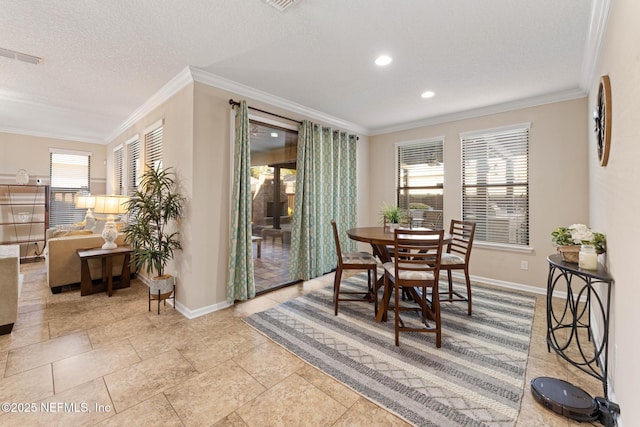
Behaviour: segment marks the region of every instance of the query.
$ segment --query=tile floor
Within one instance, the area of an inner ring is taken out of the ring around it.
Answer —
[[[11,335],[0,336],[0,402],[35,403],[36,413],[0,413],[0,426],[33,425],[87,425],[238,426],[299,425],[312,426],[407,425],[403,421],[287,352],[243,323],[241,318],[332,283],[332,275],[279,290],[215,313],[188,320],[168,306],[159,314],[148,312],[147,291],[145,285],[134,279],[131,289],[117,290],[110,299],[103,293],[80,298],[79,291],[71,290],[53,296],[46,285],[44,262],[21,265],[25,280],[20,303],[18,320]],[[571,381],[598,395],[603,394],[599,384],[545,349],[545,299],[538,296],[524,397],[517,426],[567,426],[579,424],[553,414],[534,401],[528,389],[528,380],[541,375],[550,375]]]
[[[289,262],[290,244],[283,244],[281,238],[280,240],[267,237],[262,242],[261,257],[257,259],[257,252],[254,245],[254,276],[256,293],[264,292],[290,282],[289,275]]]

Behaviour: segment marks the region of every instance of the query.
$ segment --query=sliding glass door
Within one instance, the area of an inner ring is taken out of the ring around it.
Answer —
[[[289,279],[289,261],[291,237],[291,223],[295,198],[296,180],[297,131],[250,120],[251,169],[252,209],[252,238],[254,246],[254,275],[257,294],[290,284]]]

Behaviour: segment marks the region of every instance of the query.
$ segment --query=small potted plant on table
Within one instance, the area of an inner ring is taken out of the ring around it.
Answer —
[[[138,188],[126,204],[130,215],[130,221],[124,229],[125,239],[133,248],[134,258],[137,269],[144,269],[150,278],[150,293],[152,299],[164,300],[170,297],[174,289],[175,279],[172,275],[166,274],[165,270],[168,263],[173,257],[174,251],[182,249],[178,238],[179,232],[169,228],[170,223],[179,220],[183,213],[184,198],[175,191],[175,174],[168,168],[164,169],[147,166],[147,170],[143,175]]]
[[[581,245],[587,245],[592,246],[596,253],[599,254],[606,252],[606,239],[604,234],[594,231],[584,224],[573,224],[567,227],[558,227],[551,233],[552,237],[552,242],[564,261],[572,263],[578,263]]]
[[[397,228],[403,223],[407,222],[407,213],[403,210],[396,206],[390,206],[385,204],[381,209],[381,214],[383,221],[384,229],[393,232]]]

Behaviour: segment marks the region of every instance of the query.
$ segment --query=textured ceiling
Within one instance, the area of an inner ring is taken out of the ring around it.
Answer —
[[[414,122],[534,98],[586,94],[583,88],[590,58],[594,54],[592,12],[599,0],[400,0],[300,0],[282,13],[259,0],[53,1],[0,0],[0,47],[44,58],[44,64],[34,65],[0,57],[0,131],[54,136],[102,143],[142,105],[188,65],[353,124],[371,134]],[[387,52],[394,61],[383,69],[372,65],[376,55]],[[419,95],[429,88],[437,96],[424,100]]]

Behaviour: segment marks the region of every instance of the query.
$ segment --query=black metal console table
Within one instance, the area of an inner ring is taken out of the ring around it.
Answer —
[[[547,342],[548,352],[552,349],[572,365],[602,382],[604,397],[593,397],[580,388],[564,380],[548,377],[536,377],[531,382],[531,391],[535,399],[547,408],[561,415],[582,422],[598,421],[606,427],[616,427],[621,406],[608,400],[608,353],[610,304],[613,279],[602,265],[598,264],[598,270],[579,269],[578,264],[564,262],[560,255],[551,255],[547,258],[549,265],[547,289]]]
[[[548,257],[549,269],[547,289],[547,342],[548,350],[554,350],[572,365],[578,368],[602,382],[605,399],[608,399],[607,379],[608,368],[609,319],[611,290],[613,279],[602,265],[598,263],[598,270],[590,270],[580,269],[578,264],[563,262],[560,255],[555,254]],[[554,308],[553,296],[564,291],[561,285],[566,285],[566,296],[559,309],[557,300]],[[593,337],[592,318],[598,322],[597,337]],[[601,287],[600,293],[596,291],[596,286]]]

